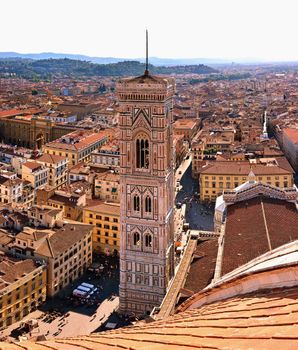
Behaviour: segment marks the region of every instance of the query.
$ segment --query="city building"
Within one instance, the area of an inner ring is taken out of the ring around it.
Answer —
[[[281,157],[282,158],[260,158],[258,163],[250,162],[226,162],[216,161],[206,165],[201,171],[200,180],[200,199],[202,200],[215,201],[217,197],[221,195],[224,190],[233,189],[244,183],[248,180],[250,172],[252,171],[258,181],[267,184],[282,188],[292,187],[294,182],[293,177],[293,170],[285,158]]]
[[[96,175],[96,172],[92,169],[90,165],[88,165],[84,162],[81,162],[71,167],[68,172],[68,177],[69,181],[68,182],[70,183],[78,181],[84,181],[88,182],[93,185],[94,183],[94,179]]]
[[[99,202],[95,201],[98,202],[88,206],[83,209],[83,222],[94,226],[93,231],[93,251],[108,254],[119,254],[120,248],[120,204],[116,203]]]
[[[43,164],[39,163],[35,161],[28,161],[22,165],[22,179],[27,181],[30,182],[34,190],[37,190],[38,188],[42,187],[48,183],[49,173],[49,169]]]
[[[82,217],[82,210],[86,203],[86,193],[74,193],[67,190],[65,191],[60,190],[56,190],[50,187],[45,187],[45,188],[37,190],[36,195],[36,199],[37,205],[46,205],[54,208],[63,210],[63,218],[77,221],[81,221]]]
[[[63,157],[58,155],[48,154],[46,153],[36,159],[37,162],[42,164],[44,165],[49,169],[48,182],[49,185],[56,188],[60,188],[61,187],[67,183],[68,158]]]
[[[53,209],[52,207],[48,206],[40,206],[36,205],[31,207],[27,210],[28,219],[30,224],[36,227],[52,228],[56,226],[57,221],[58,221],[62,222],[63,218],[63,210],[61,209]]]
[[[99,107],[97,103],[78,101],[79,102],[73,101],[67,101],[62,103],[57,106],[57,109],[61,111],[76,115],[78,120],[83,119],[86,115],[90,114],[94,111]]]
[[[33,257],[41,261],[46,262],[47,270],[47,295],[51,297],[67,286],[83,274],[92,262],[92,226],[81,223],[62,223],[60,227],[45,230],[26,227],[20,233],[16,235],[14,243],[11,243],[11,249],[17,257]]]
[[[181,135],[174,134],[174,140],[173,138],[174,144],[174,153],[175,165],[177,169],[187,154],[189,149],[189,143],[184,141],[184,137],[185,136]]]
[[[37,350],[42,350],[46,348],[64,350],[73,350],[90,348],[100,350],[129,348],[137,350],[161,350],[166,349],[181,350],[203,348],[208,349],[212,348],[237,350],[242,349],[295,349],[298,345],[298,339],[294,331],[298,320],[297,311],[298,305],[296,296],[298,292],[296,276],[298,272],[297,261],[297,241],[294,241],[259,257],[259,258],[213,283],[203,290],[193,295],[180,305],[175,314],[147,322],[138,322],[133,326],[116,329],[90,335],[79,335],[63,339],[55,338],[43,340],[33,339],[24,343],[1,341],[0,345],[3,349],[12,350],[19,350],[21,346]]]
[[[115,202],[120,202],[120,183],[119,185],[120,178],[119,174],[118,174],[113,171],[108,171],[101,173],[97,174],[94,180],[94,195],[95,197],[104,201]]]
[[[282,132],[282,144],[285,155],[289,161],[295,171],[298,172],[298,128],[294,129],[295,128],[284,128]]]
[[[30,259],[22,260],[18,261],[1,254],[0,259],[0,329],[8,326],[15,322],[19,321],[24,317],[37,308],[37,306],[44,302],[46,298],[47,275],[45,266],[36,263],[34,260]]]
[[[56,122],[49,120],[30,114],[30,111],[26,112],[26,110],[19,110],[17,115],[4,117],[0,119],[0,139],[4,142],[8,144],[22,146],[34,149],[34,148],[41,149],[43,145],[64,135],[75,129],[75,127],[61,125],[57,125]],[[40,114],[43,111],[39,111]]]
[[[175,121],[174,126],[174,130],[175,134],[179,135],[183,135],[184,139],[190,143],[195,135],[198,129],[199,125],[199,120],[197,119],[179,119]]]
[[[192,162],[192,177],[197,178],[201,170],[202,162],[205,158],[215,157],[219,152],[224,153],[228,152],[232,150],[232,146],[234,142],[235,136],[235,130],[230,128],[222,129],[212,128],[208,131],[203,129],[197,132],[193,139],[191,143],[192,155],[193,153]]]
[[[16,176],[16,174],[12,173],[8,173],[2,172],[0,175],[0,204],[11,204],[15,206],[16,205],[22,200],[23,186],[23,181]]]
[[[74,114],[68,113],[64,113],[58,112],[51,110],[49,110],[43,117],[44,119],[53,121],[59,123],[75,123],[77,120],[77,116]]]
[[[92,152],[91,157],[91,163],[94,165],[101,167],[114,169],[119,167],[120,165],[120,155],[119,142],[118,140],[114,140],[114,141],[101,146],[99,150]]]
[[[108,141],[110,136],[109,132],[105,130],[97,132],[90,130],[78,130],[80,131],[75,131],[55,140],[44,145],[43,149],[44,153],[54,155],[58,155],[63,157],[68,158],[68,163],[70,167],[77,164],[80,162],[86,162],[90,161],[92,152],[98,149],[98,147]]]
[[[120,257],[120,311],[124,313],[147,314],[160,305],[165,295],[169,284],[174,274],[174,250],[173,241],[174,213],[173,209],[174,201],[174,165],[172,100],[175,89],[174,79],[166,79],[150,75],[146,69],[144,75],[134,78],[123,79],[117,84],[117,88],[120,110],[119,122],[120,126],[120,176],[121,198],[120,218],[121,228]]]

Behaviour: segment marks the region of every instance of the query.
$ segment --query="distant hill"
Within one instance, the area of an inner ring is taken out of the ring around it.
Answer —
[[[115,63],[127,60],[127,59],[116,58],[110,57],[93,57],[84,55],[74,54],[52,53],[32,53],[24,54],[13,52],[0,52],[0,59],[13,58],[19,58],[36,60],[57,59],[62,59],[66,58],[74,60],[88,61],[94,63],[102,64],[106,64]]]
[[[103,64],[107,64],[120,62],[127,61],[135,61],[144,62],[145,58],[137,58],[129,59],[125,58],[105,57],[94,57],[85,55],[75,54],[53,53],[49,52],[39,53],[31,53],[25,54],[13,52],[0,52],[0,58],[18,58],[39,60],[44,59],[60,59],[66,58],[76,60],[88,61],[94,63]],[[234,60],[222,59],[198,58],[177,58],[179,59],[166,58],[150,57],[149,60],[151,64],[158,66],[173,66],[180,65],[217,64],[227,64],[232,62]]]
[[[253,57],[239,58],[191,58],[169,58],[149,57],[149,62],[156,66],[164,66],[197,65],[202,64],[211,66],[216,68],[218,66],[236,64],[247,64],[251,65],[260,64],[267,64],[286,63],[282,62],[266,60]],[[86,61],[99,64],[107,64],[128,61],[133,61],[144,62],[144,57],[128,59],[129,58],[105,57],[97,57],[85,55],[47,52],[37,53],[26,53],[28,54],[13,52],[0,52],[0,59],[15,58],[19,58],[36,60],[53,59],[62,59],[66,58],[76,60]],[[295,60],[294,64],[298,64]],[[289,63],[293,63],[290,60]]]
[[[47,79],[53,76],[62,75],[78,77],[85,76],[124,76],[139,75],[143,74],[145,67],[144,63],[141,63],[137,61],[128,61],[106,64],[95,64],[87,61],[75,60],[65,58],[61,59],[50,59],[36,60],[28,58],[24,59],[20,58],[9,58],[7,59],[0,59],[0,73],[14,73],[19,76],[30,79],[37,78]],[[154,74],[170,74],[174,73],[179,74],[205,74],[216,73],[217,71],[210,67],[200,64],[201,65],[179,66],[171,66],[169,67],[149,65],[150,72]]]

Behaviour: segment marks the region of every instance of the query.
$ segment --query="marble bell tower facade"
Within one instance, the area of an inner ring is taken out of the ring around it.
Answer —
[[[123,79],[117,85],[117,92],[120,108],[120,169],[121,205],[120,220],[121,224],[120,263],[120,311],[124,313],[149,314],[155,306],[159,306],[164,298],[170,281],[174,273],[174,247],[173,243],[174,231],[174,174],[173,121],[172,109],[175,90],[175,79],[158,77],[150,75],[147,68],[144,75],[134,78]]]

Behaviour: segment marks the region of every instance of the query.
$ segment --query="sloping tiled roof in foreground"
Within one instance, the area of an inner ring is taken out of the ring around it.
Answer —
[[[34,344],[26,342],[14,345],[2,344],[0,348],[4,350],[43,350],[47,349],[68,350],[86,349],[91,350],[121,350],[125,349],[160,350],[219,349],[253,349],[272,350],[280,349],[285,350],[298,348],[298,287],[285,290],[279,289],[255,293],[229,299],[177,314],[163,321],[154,322],[107,332],[65,339],[58,339]]]
[[[180,312],[172,316],[162,320],[149,323],[139,323],[131,327],[100,333],[95,333],[88,336],[81,336],[62,339],[54,339],[40,342],[0,343],[0,350],[77,350],[81,349],[92,350],[116,350],[120,349],[141,350],[186,350],[193,349],[244,350],[251,349],[274,350],[278,349],[287,350],[298,350],[298,242],[296,241],[279,248],[244,266],[237,272],[231,272],[228,277],[223,277],[221,282],[216,282],[209,287],[193,296],[180,306]]]

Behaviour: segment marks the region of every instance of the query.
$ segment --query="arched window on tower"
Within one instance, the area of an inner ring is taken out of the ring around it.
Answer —
[[[150,197],[149,196],[148,194],[145,199],[145,212],[147,213],[151,213],[152,211],[152,201]]]
[[[146,234],[145,237],[145,247],[147,248],[151,248],[152,246],[152,235],[150,234]]]
[[[137,232],[136,231],[133,235],[133,242],[134,246],[140,246],[140,234]]]
[[[133,207],[134,211],[138,211],[136,212],[140,211],[140,197],[137,195],[136,194],[133,198]]]
[[[149,167],[149,143],[148,139],[144,138],[138,138],[136,141],[136,166],[137,168],[141,168],[148,169]]]

